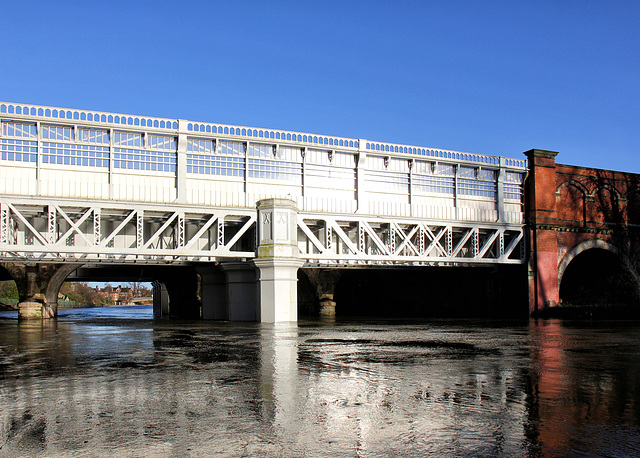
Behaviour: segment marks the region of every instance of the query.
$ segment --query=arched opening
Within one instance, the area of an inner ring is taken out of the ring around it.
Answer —
[[[594,247],[580,252],[571,258],[561,274],[560,289],[560,299],[563,306],[604,307],[631,307],[636,300],[636,289],[632,282],[630,277],[625,270],[617,253],[600,247]]]
[[[337,317],[421,318],[443,317],[460,318],[525,318],[528,314],[526,292],[526,274],[525,267],[520,265],[502,265],[487,267],[443,267],[352,269],[345,270],[336,286],[335,297],[336,307],[335,312]]]
[[[8,271],[4,267],[0,266],[0,311],[12,311],[17,310],[17,306],[19,299],[18,289],[16,283]]]
[[[311,317],[318,316],[319,312],[319,303],[315,288],[312,284],[307,274],[300,268],[297,275],[298,280],[297,287],[297,292],[298,314],[301,317]]]

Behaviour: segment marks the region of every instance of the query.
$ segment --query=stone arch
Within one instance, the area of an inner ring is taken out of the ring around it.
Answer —
[[[59,267],[51,277],[47,283],[44,295],[45,304],[49,306],[53,306],[57,307],[58,294],[62,285],[68,276],[78,268],[82,267],[82,264],[64,264]]]
[[[558,285],[561,284],[563,275],[571,261],[577,256],[583,252],[590,249],[603,249],[611,252],[620,257],[620,252],[617,247],[602,239],[592,239],[590,240],[585,240],[577,245],[564,255],[558,266]]]

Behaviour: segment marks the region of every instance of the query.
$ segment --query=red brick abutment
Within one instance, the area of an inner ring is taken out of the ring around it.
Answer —
[[[528,270],[529,312],[534,315],[561,306],[626,306],[637,309],[640,299],[640,175],[629,173],[560,164],[556,163],[557,152],[534,149],[526,152],[530,166],[525,187],[525,211],[529,246]]]

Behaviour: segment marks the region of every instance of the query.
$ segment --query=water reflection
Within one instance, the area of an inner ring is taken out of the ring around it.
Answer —
[[[615,451],[619,456],[634,456],[640,448],[640,404],[640,373],[638,367],[640,360],[640,335],[637,327],[623,324],[591,325],[587,327],[566,325],[558,320],[532,322],[531,329],[532,342],[531,399],[530,428],[535,431],[536,444],[545,454],[582,453],[605,456]]]
[[[344,322],[305,322],[282,325],[153,320],[140,314],[118,319],[112,310],[69,313],[44,326],[0,319],[0,454],[6,456],[148,455],[307,456],[413,456],[436,455],[527,456],[588,454],[603,455],[633,454],[640,446],[640,391],[640,327],[628,325],[573,325],[554,320],[518,324],[459,321],[433,321],[420,323]]]

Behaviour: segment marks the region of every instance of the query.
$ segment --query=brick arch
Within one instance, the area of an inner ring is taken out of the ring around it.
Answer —
[[[593,195],[594,195],[601,189],[605,189],[613,192],[613,193],[619,201],[623,196],[619,190],[613,185],[609,183],[603,183],[599,185],[593,190]]]
[[[557,194],[561,193],[562,189],[569,186],[572,186],[582,191],[585,196],[589,195],[590,193],[587,187],[583,184],[573,179],[568,179],[570,180],[565,181],[559,185],[556,189]]]
[[[602,239],[589,239],[581,242],[575,246],[563,256],[558,266],[558,285],[560,285],[565,271],[572,260],[581,253],[590,249],[601,249],[609,251],[620,257],[620,252],[618,248],[610,243]]]
[[[556,190],[556,203],[558,214],[558,218],[563,221],[570,222],[578,222],[583,225],[586,220],[586,200],[589,193],[587,187],[576,180],[571,179],[562,183]]]
[[[610,222],[614,223],[622,221],[621,209],[620,204],[623,197],[616,187],[608,183],[600,183],[593,191],[592,198],[587,206],[587,215],[588,219],[596,221],[600,220],[606,222]]]

